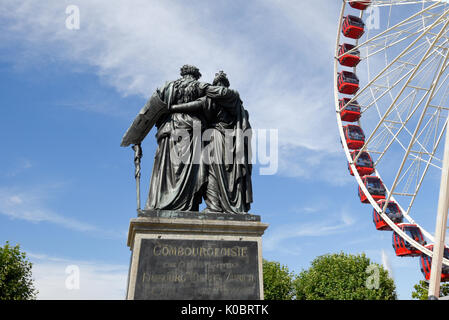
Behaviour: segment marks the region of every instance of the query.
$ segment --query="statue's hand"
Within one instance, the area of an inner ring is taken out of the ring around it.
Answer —
[[[132,148],[134,151],[134,158],[136,162],[136,159],[140,159],[142,156],[142,149],[140,144],[136,144],[132,146]]]
[[[140,166],[140,162],[142,155],[142,151],[141,146],[140,144],[136,144],[132,146],[132,148],[134,151],[134,156],[135,172],[135,176],[136,180],[138,177],[140,180],[140,173],[141,169]]]

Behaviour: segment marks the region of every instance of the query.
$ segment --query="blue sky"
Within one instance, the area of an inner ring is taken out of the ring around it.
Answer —
[[[0,243],[19,243],[34,263],[33,273],[42,299],[124,299],[130,253],[126,241],[129,219],[136,217],[132,151],[119,146],[122,135],[152,92],[166,80],[177,79],[180,66],[186,63],[198,65],[205,81],[211,81],[216,71],[223,70],[228,74],[232,87],[239,91],[254,128],[279,130],[279,165],[276,175],[260,175],[256,164],[253,177],[254,201],[251,211],[270,225],[263,238],[263,254],[266,259],[279,261],[298,273],[317,256],[342,251],[356,254],[364,252],[375,262],[388,266],[395,281],[400,298],[409,300],[414,284],[422,279],[417,259],[395,257],[391,245],[391,232],[376,232],[372,222],[372,209],[358,201],[355,181],[347,172],[345,157],[340,145],[333,102],[333,54],[340,2],[325,1],[271,1],[265,0],[241,2],[196,1],[188,5],[180,1],[45,1],[21,1],[3,0],[0,5],[0,95],[1,107],[0,128],[3,138],[0,143]],[[156,146],[153,130],[143,143],[142,176],[142,194],[145,200]],[[65,27],[66,7],[73,4],[80,8],[80,29],[71,31]],[[80,286],[79,290],[68,290],[65,285],[67,277],[66,268],[71,265],[80,266]]]

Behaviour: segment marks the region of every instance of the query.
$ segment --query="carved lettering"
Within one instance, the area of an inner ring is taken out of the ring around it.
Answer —
[[[216,248],[194,247],[184,247],[164,246],[156,245],[153,249],[153,255],[158,256],[181,256],[220,257],[247,257],[248,248],[246,247],[235,246],[231,248]]]
[[[141,252],[138,268],[138,280],[136,284],[136,299],[233,299],[237,297],[246,297],[250,299],[258,299],[259,295],[258,249],[256,241],[193,240],[187,239],[143,239],[141,245]]]

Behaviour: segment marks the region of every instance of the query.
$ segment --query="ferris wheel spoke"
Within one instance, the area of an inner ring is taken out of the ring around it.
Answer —
[[[426,35],[428,31],[442,22],[441,20],[446,16],[449,11],[448,9],[435,21],[433,22],[431,26],[424,31],[410,44],[403,50],[386,66],[371,80],[367,83],[364,87],[357,91],[353,98],[351,98],[348,104],[353,102],[355,100],[370,87],[376,81],[395,63],[402,57],[408,53],[411,48]]]
[[[362,58],[365,59],[398,45],[402,42],[410,39],[417,35],[418,35],[427,30],[430,35],[435,35],[430,31],[430,27],[422,27],[422,18],[418,18],[412,21],[415,23],[407,29],[397,31],[391,34],[387,34],[377,40],[380,42],[369,43],[364,46],[360,46],[360,48],[370,49],[379,48],[378,50],[374,51]],[[404,36],[401,38],[399,37]]]
[[[397,195],[410,197],[414,197],[416,196],[416,192],[412,192],[408,189],[410,189],[410,184],[412,180],[416,179],[419,167],[420,162],[417,157],[411,161],[407,168],[403,171],[402,176],[400,176],[398,180],[397,184],[399,187],[405,178],[406,181],[402,187],[402,191],[392,191],[392,195]]]
[[[384,87],[382,88],[387,89],[389,90],[385,90],[378,96],[376,96],[372,91],[367,94],[372,94],[370,95],[374,99],[362,109],[362,114],[372,107],[376,105],[379,100],[383,98],[386,94],[391,94],[391,89],[393,89],[399,84],[408,76],[413,72],[413,69],[407,71],[407,73],[403,74],[395,83],[390,85],[391,86],[383,85],[384,86],[374,83],[371,85],[377,88],[379,88]],[[395,69],[391,71],[394,72],[398,69],[404,67],[399,67]]]
[[[358,156],[365,150],[365,146],[368,145],[374,135],[390,113],[391,113],[396,103],[402,94],[418,72],[421,66],[426,60],[432,51],[433,45],[437,43],[440,37],[439,37],[445,30],[449,22],[448,20],[444,25],[439,34],[433,41],[432,45],[428,48],[426,52],[419,62],[413,70],[411,74],[396,96],[396,97],[392,102],[376,126],[367,140],[365,144],[361,149]],[[430,92],[428,90],[423,98]],[[445,59],[444,66],[446,65],[446,57]],[[416,112],[417,107],[415,107]]]
[[[379,7],[386,6],[404,5],[411,4],[420,4],[428,2],[428,3],[435,2],[435,0],[383,0],[374,0],[371,5]],[[351,0],[349,0],[350,3]]]
[[[416,189],[415,193],[417,194],[421,186],[425,176],[431,164],[432,158],[429,157],[425,164],[425,167],[422,174],[417,186]],[[432,151],[434,154],[440,143],[444,133],[447,127],[447,122],[448,124],[447,117],[442,129],[438,137],[436,142],[434,144],[434,148]],[[410,211],[414,203],[415,199],[415,197],[413,197],[408,206],[405,214],[409,214]]]
[[[419,141],[419,139],[425,132],[426,134],[424,138],[424,145],[428,144],[429,141],[431,137],[432,130],[434,130],[436,137],[439,125],[439,120],[441,117],[441,109],[437,108],[434,112],[429,114],[430,115],[429,119],[426,124],[418,135],[417,137],[417,141]],[[446,83],[445,92],[442,97],[447,96],[447,93],[448,87]],[[445,78],[442,82],[441,84],[442,86],[449,76],[449,74],[446,74]],[[422,148],[426,153],[427,151],[423,146]],[[441,87],[440,85],[440,87],[435,90],[438,91]],[[441,159],[436,158],[436,159],[441,161]],[[444,118],[447,118],[446,114]],[[432,124],[432,126],[429,125]],[[430,127],[430,129],[427,128]]]
[[[437,148],[443,132],[444,127],[437,142],[433,149],[431,156],[429,157],[425,168],[421,177],[419,177],[423,152],[418,152],[419,156],[414,159],[406,170],[401,174],[405,161],[408,157],[411,151],[411,147],[413,144],[413,138],[412,140],[403,161],[399,170],[387,199],[386,202],[388,202],[393,195],[411,197],[407,211],[407,215],[411,207],[422,183],[423,178],[425,175],[431,163],[433,155]],[[404,178],[407,178],[404,186],[402,192],[395,191],[395,188],[401,183]],[[414,191],[409,191],[411,185],[413,181],[416,181]],[[437,75],[436,83],[438,82],[441,75],[441,73]],[[428,102],[430,100],[434,93],[433,91],[430,96]],[[416,133],[419,128],[419,125],[415,131]],[[445,63],[447,60],[447,56],[446,54]],[[412,172],[411,174],[408,172]]]
[[[430,32],[431,29],[438,25],[430,25],[426,27],[422,27],[422,12],[425,12],[436,7],[441,6],[441,4],[435,4],[427,8],[426,8],[394,26],[388,28],[384,31],[366,40],[365,42],[358,44],[349,52],[361,49],[362,48],[367,48],[365,49],[380,47],[379,51],[385,50],[385,43],[388,39],[393,38],[397,41],[388,45],[387,48],[395,45],[414,36],[423,32]],[[428,16],[428,20],[435,19],[435,16]],[[411,24],[411,26],[409,26],[404,30],[400,29],[400,28],[408,25]],[[397,38],[402,35],[405,35],[402,39],[396,40]],[[415,29],[416,28],[418,29],[413,32],[411,30]],[[342,56],[336,56],[337,59]]]
[[[424,13],[443,5],[444,4],[438,3],[434,3],[434,4],[419,11],[407,18],[398,23],[397,24],[390,27],[376,35],[359,44],[355,47],[355,49],[359,49],[360,48],[368,45],[368,44],[378,40],[380,38],[387,34],[388,34],[400,27],[409,23],[415,18],[417,17],[421,17]]]
[[[415,113],[419,108],[429,92],[427,92],[415,105],[415,96],[413,99],[410,105],[414,107],[413,108],[408,114],[407,118],[406,118],[403,122],[399,116],[400,122],[402,122],[401,126],[393,136],[389,143],[385,146],[384,151],[375,162],[375,166],[377,166],[383,157],[386,151],[390,148],[393,143],[393,142],[397,141],[404,151],[407,151],[407,149],[400,141],[397,137],[403,131],[401,130],[406,130],[409,135],[412,136],[413,134],[408,130],[406,126],[407,124],[414,115]],[[442,83],[443,84],[446,80],[448,76],[447,74],[445,78]],[[441,85],[435,90],[438,91],[441,87]],[[429,153],[426,149],[424,152]],[[367,146],[369,143],[369,141],[367,141]],[[446,66],[444,69],[448,66],[446,64]],[[445,95],[447,96],[447,92]],[[419,142],[418,140],[418,144],[420,144]],[[373,131],[372,136],[374,133]]]
[[[410,215],[417,198],[422,188],[431,169],[442,170],[441,141],[448,127],[449,106],[447,105],[449,98],[449,36],[448,29],[449,1],[431,0],[371,0],[368,9],[353,5],[352,0],[343,0],[338,29],[334,69],[336,75],[340,65],[349,66],[348,58],[342,58],[345,53],[351,52],[359,57],[352,71],[362,83],[350,97],[341,98],[339,93],[348,94],[336,84],[341,78],[334,77],[336,114],[343,146],[351,171],[358,183],[361,202],[369,202],[388,228],[389,228],[413,249],[408,255],[423,254],[433,257],[432,249],[405,232],[401,225],[387,213],[388,202],[394,201],[405,218],[429,240],[434,241],[433,235],[421,227]],[[365,20],[367,28],[362,38],[349,42],[340,34],[347,35],[341,22],[355,10],[345,7],[349,3],[353,8],[361,9],[356,16]],[[358,164],[363,164],[367,156],[363,154],[362,161],[357,161],[363,153],[367,154],[373,166],[375,179],[385,186],[386,192],[384,202],[377,202],[380,197],[368,187],[365,169]],[[349,125],[342,124],[349,121],[357,123],[364,137],[358,148],[349,134]],[[380,22],[375,15],[382,11],[387,22],[372,29],[370,24]],[[379,169],[387,169],[391,176],[384,179],[380,178]],[[354,119],[352,113],[356,105],[359,109],[359,117]],[[367,68],[366,73],[356,65],[364,61]],[[384,231],[384,227],[376,223],[376,229]],[[443,258],[443,264],[449,266],[449,259]],[[404,253],[396,251],[397,256]]]
[[[388,85],[390,86],[384,85],[380,85],[376,83],[372,83],[371,85],[377,88],[382,88],[380,87],[386,88],[390,90],[385,90],[378,96],[374,95],[372,88],[370,88],[370,92],[363,93],[369,97],[367,99],[361,94],[353,98],[363,101],[364,99],[371,100],[371,96],[373,98],[371,102],[370,100],[361,110],[362,114],[378,102],[382,98],[387,94],[391,94],[391,90],[395,88],[399,84],[413,71],[413,69],[407,70],[407,68],[416,67],[416,63],[407,62],[403,62],[398,60],[399,65],[386,72],[378,78],[378,81],[382,81],[382,78],[390,78],[389,76],[392,74],[397,73],[396,77],[401,77],[393,84]],[[401,75],[401,72],[405,72],[403,71],[407,71],[406,73]],[[421,48],[423,52],[425,48]],[[417,52],[418,55],[421,51]],[[378,93],[381,90],[377,90]]]
[[[415,187],[414,192],[411,193],[412,196],[416,196],[416,195],[419,190],[420,183],[419,174],[421,171],[421,164],[425,163],[430,165],[431,161],[437,160],[434,155],[439,143],[439,139],[436,144],[432,146],[433,150],[429,152],[421,150],[411,150],[410,153],[415,156],[412,160],[409,167],[402,175],[398,182],[399,185],[403,179],[407,177],[407,180],[402,191],[403,192],[409,192],[411,186],[412,180],[415,180]],[[429,140],[432,132],[432,130],[428,130],[426,133],[426,140]],[[425,169],[421,178],[422,179],[425,175],[427,169]],[[442,130],[440,136],[441,137],[444,130]],[[428,157],[425,160],[424,157]]]
[[[432,157],[437,161],[441,161],[442,160],[434,156],[434,152],[429,152],[425,146],[426,144],[427,146],[429,139],[430,141],[430,136],[432,132],[432,127],[434,127],[433,123],[439,119],[432,116],[431,116],[423,128],[422,127],[421,133],[419,133],[415,140],[415,145],[416,143],[419,148],[419,150],[411,150],[411,153],[414,154],[424,155],[428,155]],[[425,134],[424,140],[422,143],[418,140],[424,132]],[[407,128],[406,129],[407,132],[411,137],[412,135],[411,131]],[[428,127],[432,124],[431,128],[429,130]]]
[[[385,86],[392,89],[397,84],[404,79],[404,77],[412,72],[414,67],[416,70],[418,62],[414,63],[413,61],[418,57],[422,57],[425,50],[425,41],[414,48],[409,49],[412,53],[414,50],[419,48],[419,50],[415,52],[413,56],[410,57],[408,61],[399,60],[395,63],[399,64],[395,68],[388,71],[381,75],[378,79],[378,81],[382,81],[383,78],[385,78],[386,82]],[[424,62],[427,64],[417,73],[425,72],[430,65],[431,68],[433,61],[430,59],[434,59],[438,58],[434,56],[433,50],[429,55],[428,61]],[[391,86],[392,77],[394,80],[394,76],[399,77],[401,76],[401,72],[403,72],[407,70],[407,74],[403,76],[399,79],[400,81]],[[425,88],[409,85],[409,87],[424,90],[427,88]],[[446,39],[441,45],[442,46],[448,43]],[[409,70],[407,68],[413,68]],[[375,82],[373,85],[377,85]],[[395,65],[393,63],[392,67]]]
[[[400,101],[396,104],[395,112],[397,119],[397,120],[401,125],[405,125],[406,121],[406,120],[411,113],[412,107],[414,104],[416,100],[418,92],[415,90],[410,90],[410,92]]]
[[[394,141],[397,141],[404,151],[408,149],[397,139],[398,136],[406,126],[406,125],[414,115],[419,108],[419,107],[424,100],[428,93],[428,91],[420,100],[415,106],[412,102],[413,108],[409,113],[404,121],[399,121],[389,120],[391,124],[391,122],[400,122],[401,124],[400,126],[394,134],[390,131],[392,138],[385,148],[383,153],[379,157],[375,163],[376,166],[382,158],[384,153],[390,148]],[[390,106],[389,110],[383,115],[381,120],[371,133],[364,145],[360,150],[355,159],[356,160],[363,151],[370,146],[371,141],[376,138],[376,133],[381,126],[385,126],[385,124],[388,120],[387,118],[388,114],[387,113],[394,109]],[[394,104],[392,105],[396,108],[401,105]]]
[[[435,157],[433,152],[429,152],[425,146],[428,145],[429,139],[430,141],[431,134],[434,130],[432,129],[434,128],[436,123],[434,122],[438,121],[438,116],[432,115],[434,116],[429,117],[429,119],[418,135],[416,139],[418,145],[420,149],[418,150],[411,150],[411,153],[418,154],[421,156],[425,155],[433,157],[436,161],[442,161],[442,160],[436,157]],[[424,134],[425,132],[425,135],[422,143],[418,141],[422,134]],[[411,134],[409,130],[407,131],[410,135]]]
[[[411,140],[399,167],[396,176],[390,189],[390,193],[394,193],[400,176],[403,169],[404,165],[408,158],[411,150],[413,146],[419,129],[429,104],[434,94],[435,89],[439,81],[442,73],[440,69],[440,72],[435,75],[435,79],[433,81],[433,86],[429,96],[419,119]],[[449,56],[449,52],[447,52],[443,62],[441,63],[440,67],[442,70],[446,64]],[[447,21],[444,26],[440,32],[441,33],[444,31],[449,23],[449,21]],[[391,197],[391,194],[388,194],[386,200],[387,204]],[[439,38],[437,37],[434,42]]]

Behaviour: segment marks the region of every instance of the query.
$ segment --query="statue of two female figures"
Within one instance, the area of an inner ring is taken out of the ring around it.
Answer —
[[[198,81],[201,75],[197,67],[186,65],[181,68],[181,78],[174,81],[170,81],[156,91],[138,115],[122,139],[122,146],[134,144],[136,165],[139,163],[141,154],[140,143],[155,124],[157,128],[156,137],[158,144],[154,162],[148,199],[145,206],[146,210],[155,209],[185,211],[198,211],[200,203],[205,200],[207,212],[238,213],[248,213],[252,200],[251,167],[251,129],[248,119],[248,113],[243,107],[238,92],[229,88],[229,81],[225,73],[221,71],[217,73],[212,85]],[[140,176],[140,168],[136,166],[136,179]]]

